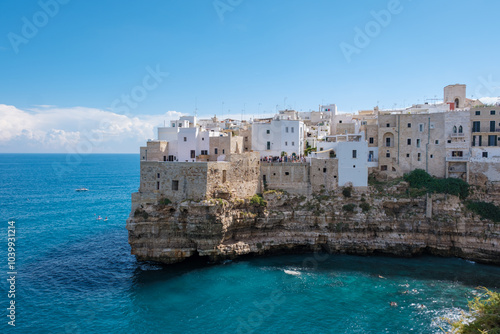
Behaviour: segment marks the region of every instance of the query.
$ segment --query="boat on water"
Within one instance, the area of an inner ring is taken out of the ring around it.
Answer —
[[[86,188],[79,188],[74,191],[80,192],[88,191],[90,191]]]

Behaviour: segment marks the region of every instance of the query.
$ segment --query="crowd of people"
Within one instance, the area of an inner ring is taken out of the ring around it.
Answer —
[[[274,162],[284,162],[301,163],[306,162],[306,160],[305,156],[301,155],[300,156],[294,155],[289,156],[285,155],[283,156],[269,156],[261,157],[261,162],[265,162],[269,163]]]

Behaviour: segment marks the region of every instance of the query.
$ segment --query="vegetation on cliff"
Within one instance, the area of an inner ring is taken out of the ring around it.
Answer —
[[[417,169],[409,173],[404,175],[404,180],[408,182],[411,188],[423,189],[430,193],[441,193],[454,195],[458,196],[462,199],[468,198],[470,185],[464,181],[460,179],[454,178],[448,178],[442,179],[436,178],[421,169]]]
[[[485,333],[492,334],[500,334],[500,293],[494,292],[484,288],[485,293],[474,298],[473,300],[469,301],[469,306],[470,312],[468,315],[464,315],[459,321],[452,323],[452,329],[450,333],[459,334],[481,334]]]
[[[478,214],[484,219],[489,219],[495,222],[500,222],[500,208],[492,203],[485,202],[481,201],[478,201],[474,202],[468,202],[467,204],[467,208],[474,212]]]

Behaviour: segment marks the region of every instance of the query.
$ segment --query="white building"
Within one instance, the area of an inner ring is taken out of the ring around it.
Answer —
[[[326,141],[318,142],[318,151],[311,154],[312,158],[336,158],[338,161],[338,186],[344,186],[350,183],[355,187],[366,187],[368,180],[368,169],[371,157],[367,142],[364,137],[364,133],[362,132],[359,134],[353,134],[332,136],[328,136]]]
[[[283,151],[290,156],[294,154],[298,156],[303,155],[304,151],[304,125],[302,121],[298,120],[286,120],[277,118],[267,122],[252,123],[252,150],[260,152],[261,157],[268,156],[281,156]]]

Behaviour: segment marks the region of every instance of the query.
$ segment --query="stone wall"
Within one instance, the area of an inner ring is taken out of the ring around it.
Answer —
[[[212,197],[248,198],[260,191],[260,156],[258,152],[248,152],[241,154],[231,154],[227,156],[227,162],[213,162],[208,163],[207,193]]]
[[[303,195],[308,195],[312,192],[310,175],[309,174],[309,163],[273,163],[263,162],[261,165],[261,181],[266,184],[267,189],[279,189],[284,190],[292,194]]]
[[[140,169],[141,175],[139,193],[151,193],[156,195],[158,199],[163,198],[167,198],[175,202],[181,201],[186,199],[199,200],[205,199],[207,191],[207,184],[208,178],[207,173],[208,167],[207,163],[187,162],[189,163],[177,162],[164,162],[142,161]]]
[[[310,171],[311,189],[313,193],[320,192],[324,190],[329,191],[335,190],[338,186],[338,177],[339,173],[338,168],[338,159],[311,159]]]

